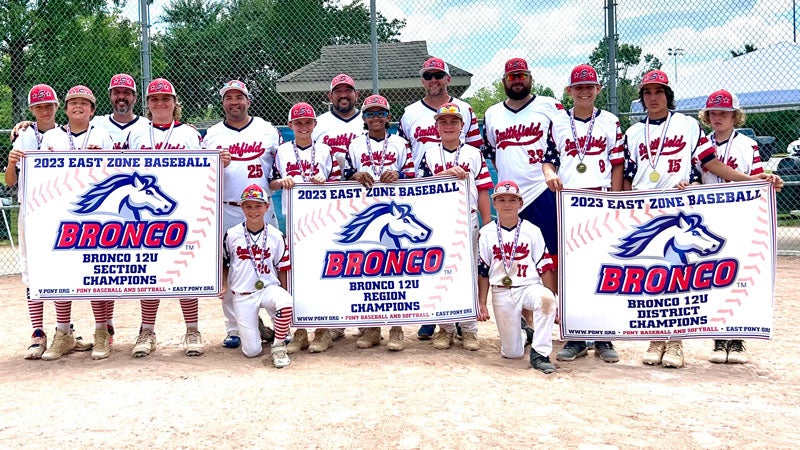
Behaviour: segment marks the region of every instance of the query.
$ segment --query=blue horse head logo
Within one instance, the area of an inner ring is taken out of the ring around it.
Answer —
[[[703,256],[713,255],[721,251],[725,243],[724,239],[710,231],[702,222],[703,218],[698,214],[685,214],[680,211],[677,215],[661,216],[639,226],[631,233],[621,239],[621,243],[617,247],[620,251],[613,255],[622,258],[631,258],[638,257],[665,260],[673,265],[689,263],[688,254],[693,253]]]
[[[134,220],[141,220],[142,211],[147,211],[154,216],[162,216],[170,214],[176,208],[176,202],[164,193],[157,184],[157,177],[150,175],[142,175],[135,172],[129,174],[115,174],[92,186],[88,191],[81,195],[79,200],[74,204],[78,207],[72,212],[80,214],[103,213],[115,215]]]
[[[391,202],[374,204],[359,213],[345,225],[339,234],[341,238],[337,242],[341,244],[364,243],[376,243],[391,249],[398,249],[402,248],[400,241],[404,239],[415,244],[426,242],[430,237],[432,229],[415,217],[410,205]]]

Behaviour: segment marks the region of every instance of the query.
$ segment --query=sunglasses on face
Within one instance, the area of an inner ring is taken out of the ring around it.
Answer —
[[[440,80],[444,78],[447,74],[444,72],[427,72],[422,75],[423,79],[429,81],[435,78],[435,79]]]
[[[517,72],[513,73],[509,73],[505,75],[505,79],[508,81],[514,81],[515,79],[524,80],[528,79],[530,76],[530,74],[526,72]]]
[[[367,119],[378,118],[384,118],[388,117],[389,112],[385,111],[367,111],[363,113],[363,118]]]

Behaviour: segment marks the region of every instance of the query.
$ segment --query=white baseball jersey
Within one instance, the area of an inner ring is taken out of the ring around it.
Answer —
[[[94,126],[90,123],[89,128],[81,133],[73,133],[68,134],[65,126],[57,127],[50,130],[44,133],[40,146],[40,150],[63,151],[79,150],[85,149],[89,146],[97,146],[101,149],[113,149],[113,141],[110,135]]]
[[[339,181],[341,177],[341,171],[337,161],[332,158],[330,147],[325,144],[319,143],[303,148],[297,146],[297,158],[295,154],[295,140],[280,145],[277,150],[271,179],[277,179],[291,176],[296,183],[307,182],[316,174],[321,173],[326,177],[326,181]],[[282,212],[286,216],[288,203],[288,193],[285,189],[282,193]]]
[[[453,167],[458,157],[458,165],[470,174],[473,181],[470,185],[470,207],[473,212],[478,210],[478,190],[491,190],[494,186],[484,159],[479,149],[467,144],[462,144],[458,150],[443,149],[441,142],[429,142],[422,145],[423,151],[423,158],[419,170],[419,177],[433,176]]]
[[[763,173],[763,169],[757,142],[747,136],[734,131],[728,140],[721,142],[717,142],[712,139],[713,133],[708,136],[709,140],[715,148],[715,156],[725,164],[734,169],[749,175],[755,175]],[[702,184],[711,184],[722,183],[727,181],[710,172],[706,169],[696,164],[696,168],[702,173]]]
[[[92,119],[91,123],[97,127],[107,132],[112,138],[114,142],[114,149],[126,149],[128,144],[128,136],[132,130],[139,129],[147,129],[150,123],[148,119],[141,116],[137,116],[130,122],[124,124],[114,120],[113,115],[109,114],[110,115],[96,116]]]
[[[415,170],[419,168],[424,152],[422,145],[428,142],[441,142],[436,126],[434,116],[437,110],[423,101],[422,99],[406,107],[399,123],[398,134],[410,142]],[[449,102],[457,104],[463,116],[464,125],[460,137],[462,143],[466,143],[478,148],[482,146],[483,142],[476,117],[470,105],[462,100],[450,97]]]
[[[359,112],[349,119],[344,119],[333,111],[329,111],[322,114],[317,118],[317,122],[312,134],[312,140],[316,143],[322,143],[327,145],[331,148],[331,152],[334,156],[338,153],[346,154],[350,143],[357,137],[365,133],[364,123]]]
[[[42,141],[44,134],[39,131],[35,121],[32,124],[20,132],[12,144],[12,149],[17,150],[30,151],[39,150],[41,141]],[[17,166],[19,169],[20,165],[18,162]],[[57,124],[55,128],[59,128]]]
[[[203,148],[212,149],[228,149],[231,155],[231,162],[224,170],[223,201],[238,202],[244,189],[251,184],[256,184],[262,187],[268,197],[272,194],[268,186],[268,182],[274,162],[274,156],[281,141],[280,133],[271,123],[258,117],[252,117],[249,123],[240,129],[234,128],[223,121],[214,125],[208,129],[202,143]]]
[[[141,127],[131,131],[128,138],[128,144],[130,149],[152,150],[169,149],[197,149],[201,148],[201,138],[199,132],[193,127],[187,124],[175,121],[174,126],[158,126],[152,125],[145,127]]]
[[[529,205],[548,188],[541,168],[541,164],[549,147],[554,151],[558,151],[564,144],[567,130],[569,126],[569,119],[560,103],[550,97],[536,96],[518,110],[512,110],[503,102],[493,105],[486,111],[484,119],[484,129],[485,143],[484,156],[494,160],[498,173],[498,178],[502,180],[513,180],[519,185],[523,199],[523,209]]]
[[[349,164],[355,170],[370,174],[374,180],[378,180],[382,171],[396,171],[406,178],[411,178],[415,176],[413,160],[408,142],[399,136],[388,134],[386,139],[376,140],[372,138],[366,133],[351,141],[348,153]]]
[[[502,280],[507,274],[504,267],[501,251],[505,254],[507,262],[513,259],[512,267],[508,274],[512,279],[514,287],[525,286],[535,284],[542,284],[540,273],[555,269],[554,265],[539,228],[525,220],[521,220],[519,235],[516,247],[512,253],[516,227],[510,230],[501,227],[502,251],[497,236],[497,221],[492,221],[480,229],[479,244],[479,264],[488,267],[488,275],[490,286],[502,286]]]
[[[575,137],[571,130],[564,142],[563,148],[548,148],[545,154],[544,162],[552,164],[558,168],[558,174],[564,186],[568,188],[611,188],[611,167],[624,163],[624,151],[619,120],[615,115],[607,111],[595,109],[595,117],[593,123],[591,118],[583,119],[573,118],[571,110],[569,115],[575,126]],[[578,171],[578,167],[582,162],[586,170],[582,173]],[[587,136],[591,130],[591,136]]]
[[[264,282],[265,286],[280,285],[277,275],[277,270],[289,271],[291,267],[288,248],[281,231],[269,224],[265,224],[265,228],[259,233],[254,234],[247,231],[244,222],[229,228],[226,232],[223,243],[223,263],[228,269],[228,286],[229,290],[237,293],[254,292],[256,282],[260,279]]]
[[[677,112],[670,112],[667,118],[649,121],[649,143],[646,142],[646,122],[642,121],[633,125],[626,131],[624,143],[627,157],[625,173],[625,177],[632,180],[632,186],[634,190],[674,188],[681,181],[690,182],[693,161],[698,161],[701,166],[714,158],[714,150],[710,142],[702,131],[697,120]]]

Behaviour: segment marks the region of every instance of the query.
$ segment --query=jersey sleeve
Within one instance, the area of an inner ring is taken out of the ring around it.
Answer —
[[[230,265],[230,257],[228,239],[228,231],[226,231],[224,235],[223,242],[223,267],[229,267]]]
[[[433,173],[429,166],[427,162],[427,155],[428,154],[424,153],[418,169],[416,174],[416,178],[424,178],[433,176]]]
[[[488,190],[493,189],[494,185],[485,160],[483,156],[479,154],[478,157],[480,162],[480,166],[475,180],[476,182],[476,187],[479,191],[482,190]]]
[[[483,145],[481,148],[484,158],[489,160],[494,161],[496,157],[496,150],[494,146],[489,138],[488,133],[488,128],[485,121],[484,123],[483,138]]]
[[[400,172],[404,178],[415,178],[414,162],[411,150],[410,144],[406,141],[403,143],[403,147],[400,151],[404,152],[404,158],[405,160]]]
[[[628,142],[628,137],[626,134],[623,139],[623,158],[625,166],[624,167],[624,179],[631,181],[633,180],[638,170],[638,163],[634,159],[631,153]]]
[[[469,124],[466,133],[465,139],[465,143],[473,146],[477,148],[481,148],[484,144],[483,140],[478,123],[477,118],[473,110],[470,105],[468,108],[469,118]]]

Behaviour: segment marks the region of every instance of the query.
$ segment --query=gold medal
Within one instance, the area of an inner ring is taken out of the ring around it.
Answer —
[[[512,279],[507,275],[506,276],[502,278],[501,282],[503,286],[507,287],[511,287],[513,283]]]
[[[658,172],[654,171],[652,171],[649,177],[650,181],[655,183],[656,181],[657,183],[660,178],[660,174]]]
[[[265,286],[265,282],[264,284],[263,280],[259,279],[255,284],[255,288],[256,290],[260,290],[264,288]]]
[[[583,174],[581,173],[585,173],[587,169],[587,166],[582,162],[580,162],[577,166],[577,172]]]

